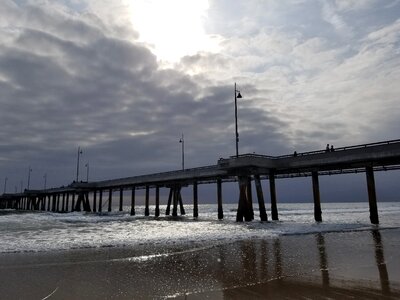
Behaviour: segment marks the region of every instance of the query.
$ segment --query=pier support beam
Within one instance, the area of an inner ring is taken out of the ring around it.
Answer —
[[[159,202],[159,186],[156,186],[155,197],[155,217],[159,217],[160,213]]]
[[[91,209],[89,199],[89,192],[85,192],[87,193],[84,193],[84,200],[83,198],[84,202],[83,203],[85,213],[86,212],[91,212]]]
[[[66,206],[65,211],[68,212],[69,210],[69,198],[70,194],[68,191],[66,194]]]
[[[111,212],[112,210],[112,188],[109,189],[108,205],[108,212]]]
[[[60,194],[57,194],[57,198],[56,211],[59,212],[60,212]]]
[[[65,212],[65,193],[63,193],[62,196],[62,204],[61,207],[62,205],[61,210],[63,212]]]
[[[196,218],[198,217],[198,184],[196,180],[193,184],[193,217]]]
[[[268,219],[265,207],[264,199],[261,182],[260,177],[259,175],[254,175],[254,179],[257,195],[258,200],[260,217],[261,221],[268,221]]]
[[[269,176],[270,193],[271,205],[271,212],[272,220],[279,220],[278,214],[277,203],[276,193],[275,178],[275,172],[272,170],[271,169]]]
[[[180,189],[181,188],[177,186],[172,188],[173,190],[173,208],[172,215],[173,217],[177,217],[177,208],[179,200]]]
[[[321,209],[320,198],[319,183],[318,172],[313,170],[312,175],[313,194],[314,202],[314,217],[316,222],[322,222],[322,213]]]
[[[47,198],[48,198],[47,203],[47,211],[50,211],[51,209],[51,195],[48,195]]]
[[[165,215],[170,215],[170,210],[173,194],[173,188],[170,188],[168,199],[167,206],[166,210]]]
[[[93,212],[96,212],[97,208],[97,191],[95,190],[93,190]]]
[[[99,201],[98,208],[98,212],[102,212],[102,208],[103,204],[102,201],[103,203],[103,191],[101,188],[99,191]]]
[[[149,216],[150,215],[149,208],[149,186],[146,186],[145,191],[145,216]]]
[[[250,205],[251,198],[251,182],[250,177],[246,176],[239,176],[238,178],[239,190],[239,202],[237,211],[236,220],[238,222],[243,222],[243,218],[246,221],[252,221],[253,219],[254,213],[252,205]]]
[[[179,192],[179,196],[178,200],[179,200],[180,211],[181,215],[185,215],[185,210],[183,204],[182,196],[180,190]]]
[[[119,199],[119,211],[123,211],[123,188],[120,188]]]
[[[52,206],[51,210],[52,212],[56,212],[56,194],[53,194],[52,197]]]
[[[75,192],[73,192],[72,195],[72,200],[71,211],[74,212],[75,210]]]
[[[370,220],[372,224],[379,224],[379,219],[378,215],[377,202],[375,185],[374,174],[372,166],[368,166],[367,168],[366,166],[366,173],[367,183],[369,202]]]
[[[135,215],[135,186],[132,187],[131,196],[131,210],[130,214],[131,216]]]
[[[219,177],[217,180],[217,192],[218,210],[218,218],[219,220],[223,219],[224,215],[223,213],[222,198],[222,181]]]

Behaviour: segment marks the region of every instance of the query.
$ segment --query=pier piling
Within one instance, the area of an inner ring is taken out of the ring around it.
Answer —
[[[271,204],[271,212],[272,220],[279,220],[278,214],[277,203],[276,193],[275,178],[275,174],[274,170],[271,169],[269,175],[270,194]]]
[[[97,208],[97,190],[93,190],[93,212],[96,212]]]
[[[171,186],[169,193],[167,205],[165,215],[170,215],[170,210],[173,194],[173,189]]]
[[[149,187],[147,184],[145,191],[145,216],[149,216],[150,215],[149,208]]]
[[[198,184],[196,180],[193,184],[193,217],[196,218],[198,217]]]
[[[254,179],[257,195],[258,202],[259,206],[259,210],[260,216],[261,221],[268,221],[268,219],[265,207],[264,199],[261,182],[260,177],[259,175],[254,175]]]
[[[314,204],[314,217],[316,222],[322,222],[322,213],[321,209],[320,198],[319,183],[318,172],[313,170],[312,175],[313,194]]]
[[[119,199],[119,211],[123,211],[123,188],[120,188]]]
[[[159,217],[160,213],[159,202],[159,186],[156,186],[155,197],[155,217]]]
[[[111,212],[112,210],[112,194],[113,192],[111,187],[109,190],[108,205],[108,212]]]
[[[370,216],[370,220],[372,224],[379,224],[379,219],[378,215],[377,202],[375,184],[374,176],[374,172],[372,166],[367,166],[366,169],[367,186],[368,190],[369,206]]]
[[[217,192],[218,210],[218,218],[219,220],[223,219],[224,215],[223,212],[222,195],[222,181],[219,177],[217,180]]]
[[[135,186],[132,187],[131,196],[131,210],[130,214],[131,216],[135,215]]]
[[[98,212],[102,212],[102,208],[103,204],[102,201],[103,203],[103,191],[101,188],[99,191],[99,201],[98,208]]]

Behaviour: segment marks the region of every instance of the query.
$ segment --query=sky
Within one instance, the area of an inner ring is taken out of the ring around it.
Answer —
[[[189,168],[215,164],[220,157],[235,155],[234,102],[234,82],[244,98],[238,101],[239,152],[275,155],[323,149],[328,142],[337,147],[399,138],[400,52],[400,0],[289,0],[285,1],[265,0],[195,0],[117,0],[113,1],[97,0],[0,0],[0,183],[7,179],[7,192],[27,186],[29,166],[31,167],[30,188],[43,188],[46,173],[47,187],[67,185],[75,179],[78,147],[82,149],[80,160],[80,180],[86,180],[86,164],[90,163],[89,181],[138,175],[179,169],[181,165],[181,146],[179,140],[183,132],[185,141],[185,166]],[[335,200],[332,194],[342,190],[342,199],[362,199],[366,197],[365,175],[323,179],[325,199]],[[291,201],[309,199],[311,194],[310,179],[280,182],[282,198]],[[399,172],[377,175],[378,191],[384,200],[392,200],[398,191]]]

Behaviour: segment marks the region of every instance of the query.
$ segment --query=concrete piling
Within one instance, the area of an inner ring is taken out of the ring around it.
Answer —
[[[119,211],[123,211],[123,188],[120,188],[119,193]]]
[[[193,184],[193,217],[196,218],[198,217],[198,184],[196,180]]]
[[[218,218],[219,220],[223,219],[224,215],[223,213],[222,194],[222,182],[221,178],[218,178],[217,181],[217,193],[218,211]]]
[[[370,216],[370,220],[372,224],[379,224],[379,219],[377,205],[377,201],[375,185],[374,174],[373,167],[371,166],[367,166],[366,169],[367,186],[368,190],[369,206]]]
[[[261,182],[260,177],[259,175],[254,175],[254,179],[257,195],[258,202],[259,206],[259,210],[260,216],[261,221],[268,221],[267,213],[266,212],[264,199]]]
[[[160,213],[159,202],[159,186],[156,186],[155,197],[155,217],[159,217]]]
[[[109,189],[108,204],[108,212],[111,212],[112,210],[112,192],[113,194],[112,188]]]
[[[313,170],[312,175],[313,197],[314,201],[314,218],[316,222],[321,222],[322,220],[322,213],[321,209],[320,198],[319,183],[318,172]]]
[[[133,215],[131,216],[135,215],[135,186],[133,186],[131,192],[131,208],[130,215]]]
[[[278,214],[277,203],[276,193],[275,178],[275,174],[274,170],[271,169],[269,175],[270,194],[271,202],[271,212],[272,220],[279,220]]]
[[[147,185],[145,189],[145,216],[149,216],[150,215],[149,208],[149,186]]]

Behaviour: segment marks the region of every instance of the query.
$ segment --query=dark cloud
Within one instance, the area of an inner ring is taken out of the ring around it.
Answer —
[[[232,155],[234,151],[234,123],[232,87],[218,84],[203,85],[184,73],[170,69],[160,69],[155,56],[146,48],[133,40],[125,40],[109,33],[114,29],[106,28],[98,18],[70,16],[46,6],[40,7],[19,7],[32,23],[25,27],[21,26],[12,41],[0,48],[0,105],[1,147],[0,151],[2,174],[17,183],[25,177],[27,166],[31,165],[34,170],[33,186],[41,184],[41,173],[50,172],[49,184],[67,184],[74,178],[77,146],[83,147],[82,162],[91,161],[92,179],[100,179],[176,169],[180,168],[180,150],[179,137],[183,131],[186,137],[187,167],[214,164],[219,157]],[[255,128],[243,130],[243,152],[253,148],[244,146],[247,143],[264,144],[278,138],[279,127],[285,126],[275,118],[270,123],[261,110],[254,108],[241,109],[241,118],[251,120],[241,124]],[[266,138],[262,141],[257,139],[258,134]],[[253,149],[262,150],[264,145]]]

